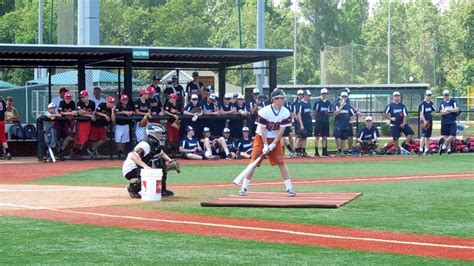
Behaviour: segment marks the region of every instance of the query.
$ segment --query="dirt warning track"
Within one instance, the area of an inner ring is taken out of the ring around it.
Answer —
[[[442,258],[468,260],[474,260],[474,239],[453,237],[397,233],[382,231],[355,229],[329,226],[297,224],[262,220],[229,218],[225,217],[194,215],[140,210],[127,208],[111,207],[80,208],[74,209],[39,209],[35,207],[22,206],[21,210],[4,209],[0,211],[0,215],[6,215],[65,222],[103,226],[123,227],[157,231],[200,235],[277,243],[343,248],[356,250]]]

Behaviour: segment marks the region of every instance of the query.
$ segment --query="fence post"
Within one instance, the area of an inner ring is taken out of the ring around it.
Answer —
[[[418,138],[420,138],[420,124],[421,126],[420,119],[420,112],[417,112],[417,116],[418,120],[417,118],[418,128],[417,132],[418,130]]]

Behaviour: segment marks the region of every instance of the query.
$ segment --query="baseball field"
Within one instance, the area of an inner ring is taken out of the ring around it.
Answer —
[[[4,265],[15,264],[81,264],[92,263],[129,264],[275,264],[290,265],[313,264],[456,264],[474,264],[474,156],[470,154],[454,154],[447,156],[391,156],[302,159],[287,159],[296,192],[355,192],[364,194],[340,208],[283,208],[201,207],[200,203],[238,193],[238,187],[232,184],[232,179],[247,166],[245,161],[182,161],[182,174],[170,173],[168,186],[176,195],[158,202],[146,202],[130,198],[125,188],[128,181],[121,176],[121,161],[72,161],[50,164],[31,162],[1,162],[0,191],[0,263]],[[250,191],[284,191],[277,167],[270,167],[266,161],[256,172]]]

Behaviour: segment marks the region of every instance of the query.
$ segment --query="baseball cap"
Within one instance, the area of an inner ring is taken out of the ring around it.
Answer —
[[[254,88],[253,90],[253,94],[260,94],[260,92],[258,88]]]
[[[88,97],[89,95],[87,90],[83,90],[80,92],[80,96],[83,97]]]
[[[228,128],[224,128],[223,131],[223,133],[230,133],[230,129]]]
[[[400,93],[398,91],[394,91],[396,92],[393,92],[393,96],[400,96]]]
[[[191,99],[198,99],[199,98],[197,94],[192,94],[191,97]],[[173,93],[175,95],[176,95],[177,98],[177,95]]]
[[[149,90],[147,89],[140,89],[139,94],[140,92],[140,95],[146,94],[150,94]]]
[[[425,91],[425,95],[432,95],[432,91],[428,89],[428,90]]]
[[[115,97],[111,96],[110,95],[107,99],[107,102],[110,103],[115,103]]]
[[[68,92],[68,91],[65,87],[61,87],[59,90],[60,93],[64,92]]]
[[[346,88],[343,89],[348,93],[348,96],[351,92],[350,89],[346,87]]]
[[[271,98],[282,97],[286,97],[286,95],[284,91],[282,89],[276,88],[271,94]]]
[[[366,116],[365,119],[365,121],[372,121],[372,117],[370,116]]]
[[[48,105],[48,109],[51,108],[56,108],[56,105],[53,103],[49,103]]]
[[[172,93],[168,96],[172,99],[177,100],[179,98],[177,94],[176,93]],[[193,98],[193,96],[190,97]]]
[[[178,76],[177,75],[173,75],[172,78],[172,80],[178,80]]]
[[[153,87],[151,86],[146,89],[149,91],[149,94],[154,95],[156,93],[156,89]]]
[[[72,94],[70,92],[66,92],[64,96],[65,99],[72,99]]]
[[[305,93],[305,95],[311,96],[311,94],[310,90],[306,90]]]
[[[300,89],[300,90],[297,91],[297,95],[301,95],[304,94],[304,91]]]
[[[154,75],[153,77],[153,81],[160,81],[161,79],[161,77]]]
[[[228,99],[232,98],[232,94],[230,93],[226,93],[224,97],[224,99]]]
[[[321,94],[328,93],[328,90],[326,88],[323,88],[323,90],[322,88],[320,92]]]
[[[120,96],[120,100],[123,101],[127,101],[128,99],[128,95],[124,94]]]
[[[194,131],[194,128],[191,126],[187,126],[186,129],[187,132],[192,131]]]
[[[216,95],[214,94],[212,94],[208,97],[212,100],[215,100],[216,99]]]
[[[344,96],[348,96],[348,93],[346,91],[342,91],[340,95],[341,97]]]
[[[449,95],[449,93],[450,95],[449,90],[444,90],[443,92],[443,96]]]
[[[192,73],[193,78],[194,77],[199,76],[199,73],[195,71],[195,72]]]
[[[210,132],[210,128],[208,127],[204,127],[203,130],[203,132]]]
[[[242,94],[238,94],[237,97],[237,99],[244,99],[244,96]]]
[[[250,131],[248,127],[243,127],[242,130],[242,132],[249,132]]]

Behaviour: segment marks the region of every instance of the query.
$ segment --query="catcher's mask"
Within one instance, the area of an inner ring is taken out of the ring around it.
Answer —
[[[161,146],[165,146],[166,136],[166,131],[164,127],[160,124],[154,123],[150,123],[147,125],[146,132],[147,136],[150,141],[155,142]]]

